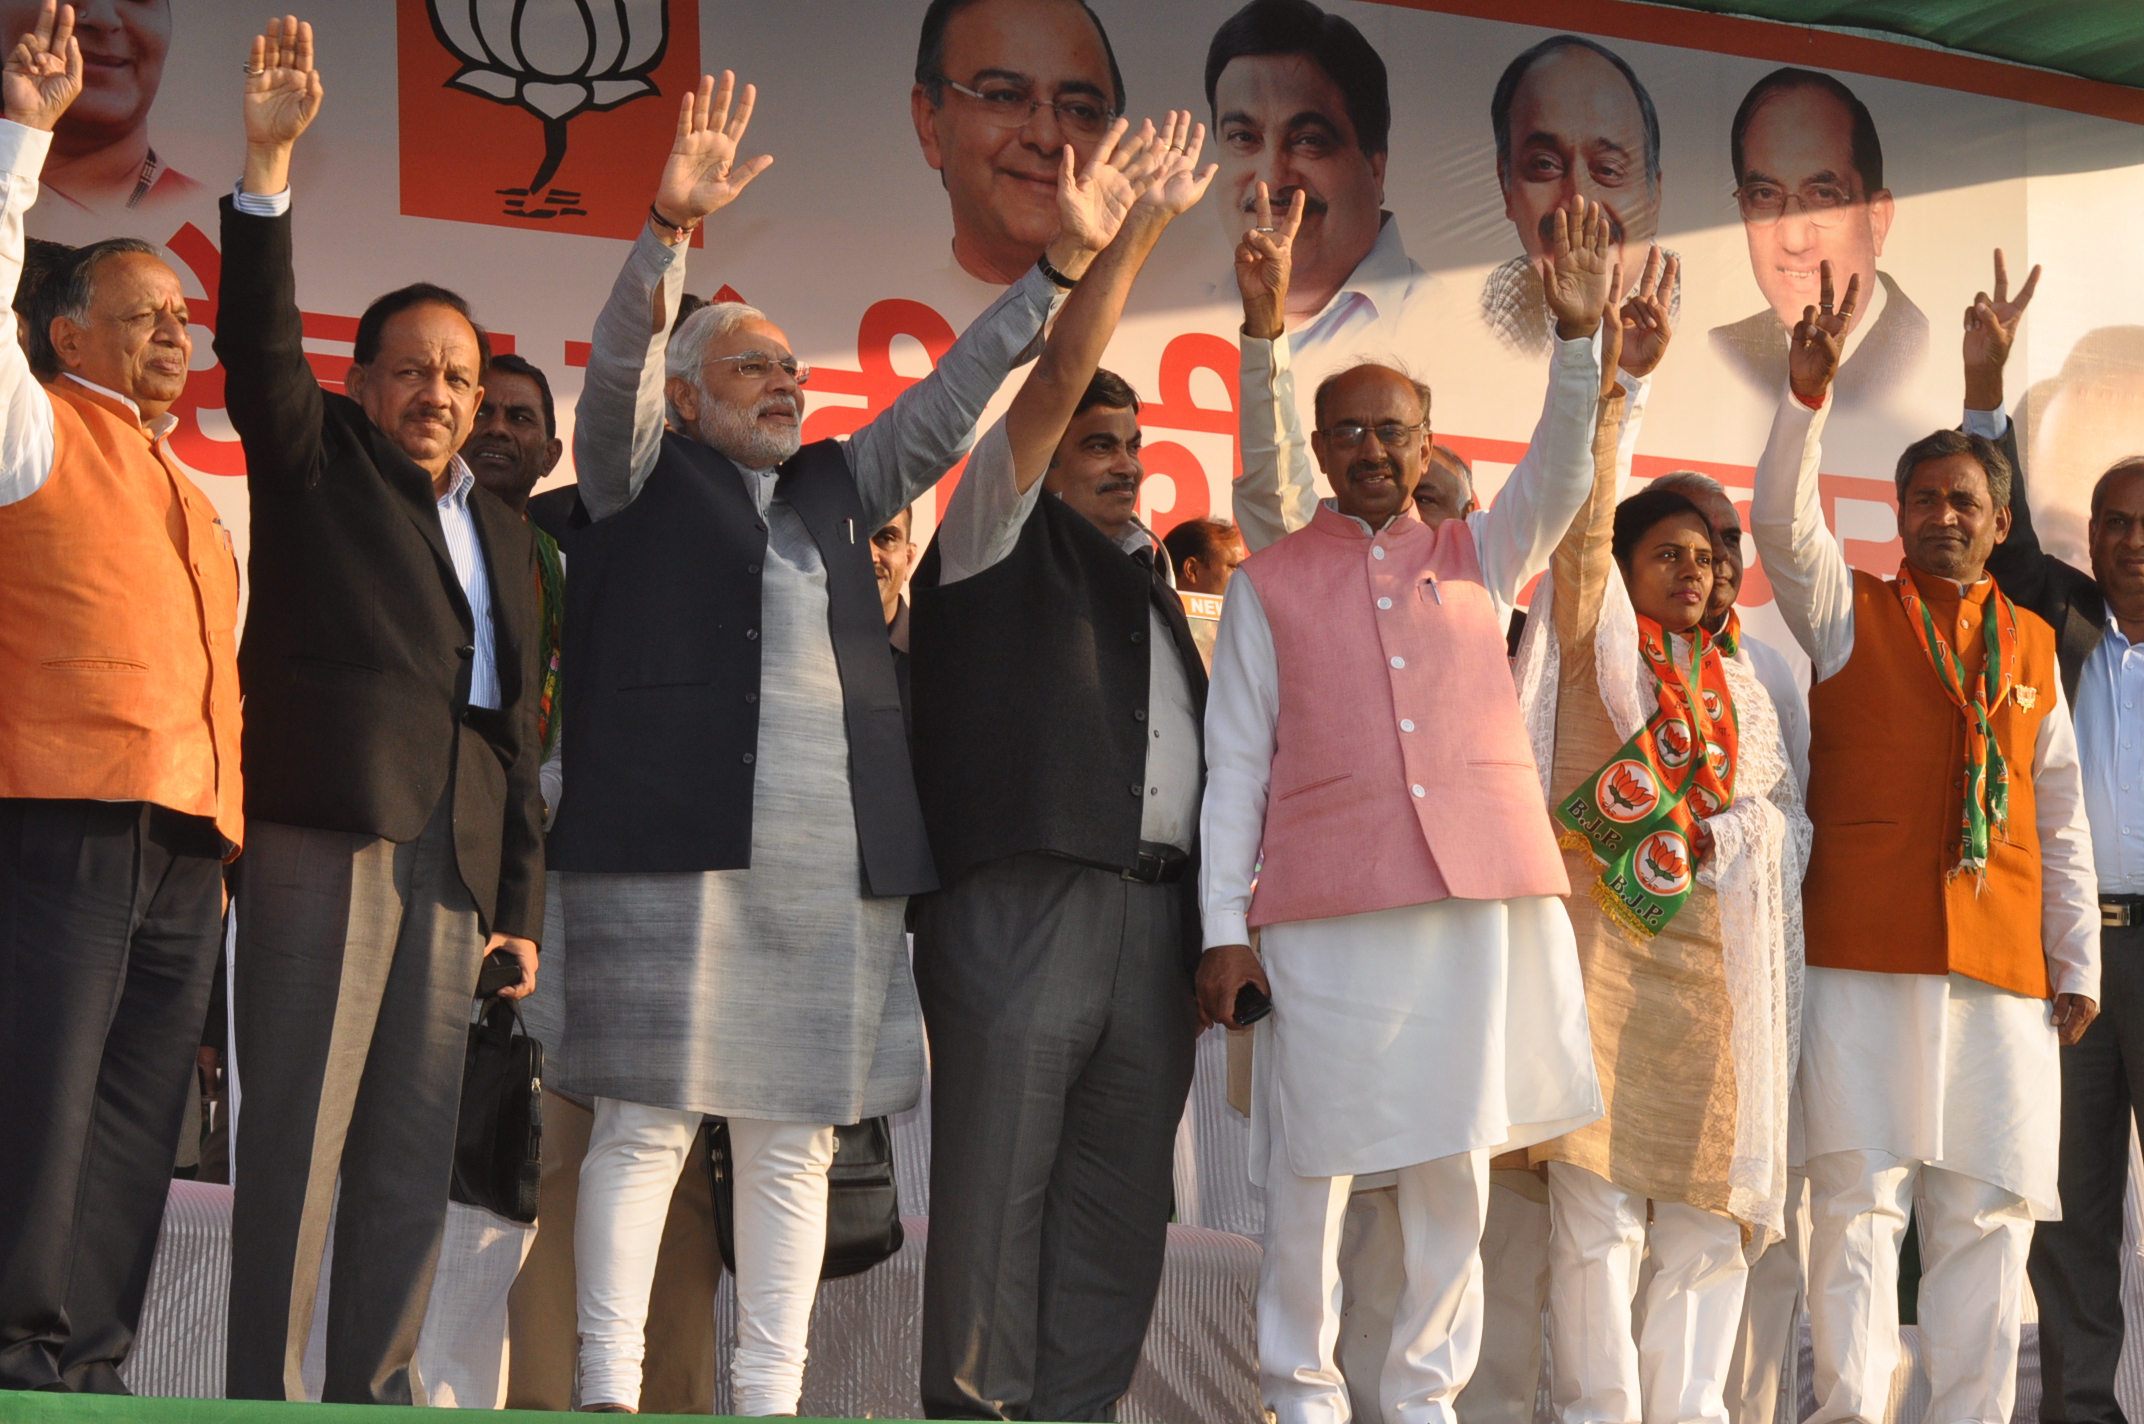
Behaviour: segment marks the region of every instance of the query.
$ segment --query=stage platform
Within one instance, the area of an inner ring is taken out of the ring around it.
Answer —
[[[274,1424],[278,1419],[290,1424],[390,1424],[393,1416],[382,1406],[108,1396],[0,1391],[0,1424]],[[555,1423],[573,1416],[537,1411],[489,1411],[481,1417],[519,1424]],[[412,1421],[420,1412],[437,1424],[439,1411],[408,1409],[401,1414]],[[639,1416],[624,1416],[647,1420],[664,1418],[707,1421],[711,1416]]]

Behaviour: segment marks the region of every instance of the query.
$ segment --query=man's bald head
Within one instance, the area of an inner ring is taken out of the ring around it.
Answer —
[[[1311,437],[1314,453],[1333,488],[1340,511],[1378,528],[1409,507],[1430,456],[1430,389],[1407,372],[1392,365],[1365,362],[1330,376],[1318,386],[1313,402],[1318,428]]]

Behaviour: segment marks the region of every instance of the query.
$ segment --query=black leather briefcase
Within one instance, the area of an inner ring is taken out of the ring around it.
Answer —
[[[543,1047],[526,1032],[514,1001],[492,997],[481,1018],[469,1027],[450,1200],[480,1207],[519,1223],[536,1221],[541,1172]]]
[[[829,1199],[827,1245],[820,1279],[834,1279],[864,1272],[899,1252],[903,1243],[890,1128],[887,1118],[881,1117],[835,1128],[835,1156],[828,1170]],[[726,1118],[707,1119],[708,1169],[712,1178],[717,1243],[724,1266],[735,1272],[734,1195],[733,1157]]]

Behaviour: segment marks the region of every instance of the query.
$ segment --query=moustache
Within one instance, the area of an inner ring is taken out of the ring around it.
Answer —
[[[1365,476],[1378,475],[1397,476],[1392,460],[1387,459],[1355,462],[1349,465],[1345,474],[1351,481]]]
[[[1604,205],[1602,211],[1609,225],[1610,244],[1620,247],[1625,243],[1626,229],[1614,211]],[[1554,241],[1554,224],[1558,209],[1544,215],[1538,226],[1539,235],[1545,248],[1552,248]]]
[[[752,410],[753,418],[772,413],[788,414],[793,417],[800,416],[801,412],[799,401],[785,395],[776,395],[764,399]]]
[[[1103,496],[1127,492],[1136,492],[1141,484],[1138,478],[1118,478],[1104,481],[1096,487],[1096,495]]]
[[[1294,200],[1297,193],[1302,196],[1304,219],[1322,216],[1329,211],[1329,202],[1299,187],[1292,187],[1270,192],[1271,204],[1276,214],[1286,209]],[[1255,217],[1257,209],[1254,188],[1251,195],[1241,206],[1242,213]]]

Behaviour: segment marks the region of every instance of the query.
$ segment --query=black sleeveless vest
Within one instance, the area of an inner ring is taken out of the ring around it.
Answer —
[[[567,784],[547,846],[551,868],[583,872],[696,872],[750,867],[759,712],[761,575],[768,530],[733,463],[698,441],[667,432],[656,467],[631,505],[598,523],[577,508],[562,545],[569,565],[560,681],[570,713],[560,720]],[[868,895],[891,896],[925,892],[936,887],[909,760],[901,703],[869,549],[870,532],[846,457],[836,440],[808,444],[779,469],[778,495],[797,511],[822,555],[829,587],[829,630],[842,684],[855,820]]]
[[[1145,798],[1148,728],[1150,606],[1161,609],[1202,719],[1206,688],[1205,670],[1174,590],[1075,511],[1046,493],[1027,520],[1012,554],[984,572],[941,588],[938,547],[928,550],[911,586],[912,697],[917,778],[941,882],[948,885],[977,864],[1014,854],[1044,852],[1126,869],[1136,864]]]

